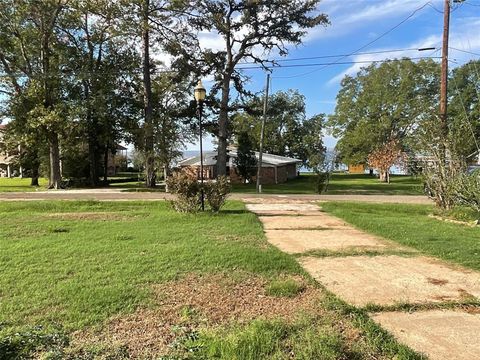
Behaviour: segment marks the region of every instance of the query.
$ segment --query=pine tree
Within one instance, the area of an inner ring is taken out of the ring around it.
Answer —
[[[237,144],[238,142],[237,156],[234,160],[235,165],[237,174],[243,178],[244,183],[251,180],[252,176],[256,173],[256,160],[255,155],[252,149],[253,146],[252,141],[247,132],[242,132],[238,134]]]

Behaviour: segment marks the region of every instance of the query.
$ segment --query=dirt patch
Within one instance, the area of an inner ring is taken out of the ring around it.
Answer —
[[[435,285],[440,285],[438,286],[446,285],[448,282],[448,280],[440,279],[431,278],[427,278],[427,281],[432,284]]]
[[[103,221],[122,220],[126,220],[131,219],[135,217],[135,215],[128,215],[116,212],[67,212],[65,213],[52,213],[42,216],[45,218],[53,218],[63,220],[90,220]]]
[[[436,360],[452,359],[465,360],[477,360],[480,353],[480,314],[473,314],[460,311],[448,310],[434,310],[430,311],[423,311],[411,313],[397,312],[391,312],[372,314],[372,318],[383,327],[392,332],[395,337],[415,350],[426,354],[429,359]]]
[[[304,284],[304,290],[293,298],[268,296],[265,292],[266,281],[258,277],[251,276],[237,280],[222,274],[208,276],[190,275],[178,281],[154,286],[156,309],[141,309],[130,315],[114,318],[98,333],[86,332],[75,334],[75,346],[97,343],[105,343],[126,346],[133,358],[152,354],[159,355],[168,353],[169,346],[175,339],[178,334],[179,329],[199,328],[224,324],[234,321],[239,322],[244,322],[259,318],[274,318],[278,317],[288,321],[293,320],[299,311],[320,312],[319,303],[322,293],[320,289]],[[300,277],[296,281],[303,281]]]
[[[400,303],[411,303],[416,304],[426,302],[461,301],[473,297],[480,297],[480,274],[475,272],[451,267],[439,261],[425,257],[377,256],[373,257],[363,256],[351,256],[342,258],[303,258],[301,262],[304,268],[315,278],[333,292],[345,300],[357,306],[365,306],[369,304],[384,305],[394,305]],[[442,279],[441,284],[434,284],[428,279]]]

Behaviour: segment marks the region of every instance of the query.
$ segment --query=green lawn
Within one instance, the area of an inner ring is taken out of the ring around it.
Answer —
[[[0,178],[0,192],[27,192],[41,190],[45,190],[48,184],[48,180],[44,178],[39,178],[39,187],[34,187],[30,186],[31,180],[30,178]]]
[[[332,175],[326,194],[354,194],[377,195],[381,194],[396,195],[418,195],[422,194],[423,186],[420,178],[416,178],[409,176],[391,176],[391,184],[382,183],[376,178],[368,175],[340,174],[336,173]],[[302,174],[299,178],[291,180],[285,183],[273,185],[266,185],[262,186],[262,192],[268,194],[314,194],[314,176],[310,174]],[[231,191],[239,193],[255,193],[255,184],[236,184]]]
[[[421,205],[382,204],[353,203],[322,203],[322,208],[328,212],[343,219],[359,228],[371,233],[376,234],[399,243],[416,249],[425,254],[440,258],[476,270],[480,270],[480,227],[471,227],[464,225],[449,223],[429,217],[433,210],[433,206]]]
[[[120,317],[142,308],[155,309],[161,306],[154,292],[154,285],[181,279],[190,274],[224,274],[241,283],[243,276],[256,276],[271,284],[266,290],[266,294],[293,299],[304,288],[294,285],[291,280],[300,278],[313,289],[317,287],[292,257],[267,244],[260,224],[255,215],[246,211],[241,202],[230,202],[219,215],[205,214],[189,215],[174,213],[167,202],[129,202],[59,201],[54,202],[0,202],[0,215],[3,220],[0,229],[0,359],[24,359],[37,347],[55,350],[56,358],[60,359],[66,345],[61,340],[76,330],[101,329],[112,316]],[[305,313],[292,323],[278,318],[197,329],[184,318],[196,313],[194,309],[184,308],[172,351],[180,351],[183,359],[290,359],[293,351],[298,359],[383,358],[416,359],[420,357],[394,341],[392,337],[379,328],[361,311],[345,305],[320,289],[318,302],[319,310],[313,314]],[[119,348],[111,354],[102,353],[110,344],[87,346],[71,358],[94,358],[125,359],[125,348]],[[213,293],[208,300],[215,304],[217,299]]]

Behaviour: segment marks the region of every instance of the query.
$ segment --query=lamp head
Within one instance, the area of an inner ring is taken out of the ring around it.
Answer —
[[[203,85],[201,80],[199,80],[197,85],[194,90],[194,95],[197,102],[200,102],[205,100],[206,94],[206,90]]]

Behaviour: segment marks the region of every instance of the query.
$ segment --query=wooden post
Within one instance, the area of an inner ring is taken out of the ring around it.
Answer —
[[[446,141],[448,134],[447,104],[448,104],[447,90],[448,82],[448,56],[449,34],[450,10],[450,0],[444,0],[444,21],[443,34],[442,57],[441,82],[440,95],[440,110],[441,132],[442,139],[441,140],[441,161],[444,162],[446,161]]]

